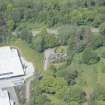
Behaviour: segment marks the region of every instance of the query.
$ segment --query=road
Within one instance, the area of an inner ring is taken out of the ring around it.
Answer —
[[[25,94],[26,98],[25,96],[26,100],[26,104],[27,103],[30,101],[30,97],[31,93],[30,95],[31,90],[30,92],[31,88],[30,85],[31,87],[31,83],[34,77],[33,76],[35,72],[35,69],[32,63],[27,61],[27,60],[22,57],[22,60],[27,67],[26,70],[26,76],[23,78],[26,80],[25,87],[26,87],[25,90]]]
[[[26,96],[26,103],[29,103],[31,94],[31,83],[33,79],[33,77],[29,79],[26,83],[26,88],[25,92]]]

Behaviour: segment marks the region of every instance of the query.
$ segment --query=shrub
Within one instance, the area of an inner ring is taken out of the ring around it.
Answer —
[[[58,31],[59,35],[58,33],[58,37],[60,40],[62,45],[67,45],[67,43],[70,37],[74,36],[75,32],[76,34],[77,26],[65,25],[61,27]]]
[[[91,40],[91,47],[94,49],[96,49],[102,46],[103,46],[103,41],[104,43],[103,38],[104,40],[103,36],[99,35],[92,35]]]
[[[34,37],[32,41],[32,45],[33,49],[34,49],[39,52],[42,52],[44,49],[44,42],[43,38],[39,35],[39,36]]]
[[[62,46],[58,47],[56,47],[55,50],[56,53],[66,53],[66,47]]]
[[[105,58],[105,51],[104,49],[101,53],[101,57],[104,58]]]
[[[69,67],[68,67],[66,72],[64,76],[65,79],[69,85],[73,85],[77,82],[75,80],[78,76],[78,71],[73,68]]]
[[[101,24],[99,28],[101,34],[104,35],[105,35],[105,22]]]
[[[90,65],[90,64],[94,64],[100,61],[100,57],[98,57],[98,55],[90,49],[89,48],[87,49],[83,52],[82,59],[83,63]]]
[[[85,47],[85,44],[82,43],[81,42],[79,46],[76,50],[76,52],[79,53],[83,51],[84,51]]]
[[[45,41],[45,47],[44,45],[45,49],[50,48],[51,48],[55,47],[59,45],[59,41],[58,38],[57,38],[54,36],[50,35],[46,35],[44,39]]]
[[[32,43],[32,47],[37,50],[37,51],[42,52],[46,49],[48,48],[52,48],[58,46],[59,45],[59,41],[58,38],[54,37],[56,36],[50,35],[48,34],[46,30],[47,29],[42,29],[40,33],[34,37],[33,38]]]
[[[98,85],[96,91],[95,95],[97,100],[101,100],[105,101],[105,87],[101,85]]]
[[[32,39],[33,35],[32,37],[32,32],[27,29],[23,29],[18,32],[17,33],[17,37],[21,39],[26,41],[27,42],[31,44],[32,43]]]

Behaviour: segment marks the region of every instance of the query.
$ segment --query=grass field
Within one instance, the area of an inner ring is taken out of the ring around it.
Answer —
[[[26,59],[31,62],[32,62],[34,66],[36,69],[36,70],[41,71],[43,71],[43,54],[41,53],[36,52],[36,51],[29,47],[29,45],[25,42],[19,39],[18,40],[12,41],[8,44],[11,46],[14,46],[20,49],[20,50],[22,54],[23,57],[24,55],[25,59]]]

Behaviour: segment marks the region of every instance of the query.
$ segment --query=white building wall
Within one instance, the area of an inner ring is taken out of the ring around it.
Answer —
[[[13,78],[5,80],[0,80],[0,88],[4,88],[16,86],[21,85],[24,83],[24,78],[22,77],[15,77],[17,78]]]

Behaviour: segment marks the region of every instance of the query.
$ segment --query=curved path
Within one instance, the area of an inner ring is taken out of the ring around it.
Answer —
[[[26,83],[26,88],[25,92],[26,96],[26,103],[29,103],[31,94],[31,82],[32,82],[34,78],[32,76]]]

